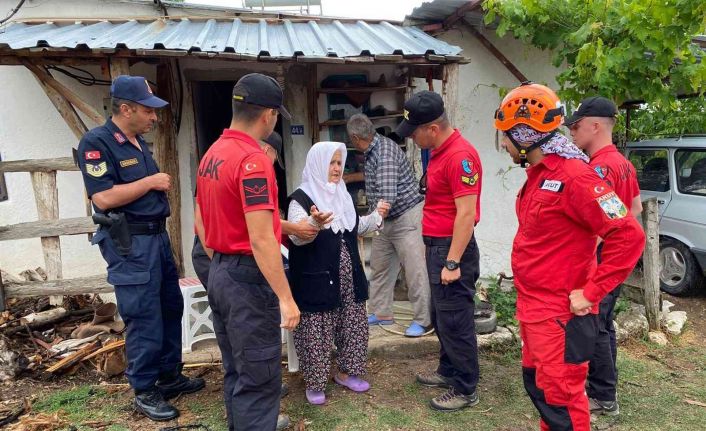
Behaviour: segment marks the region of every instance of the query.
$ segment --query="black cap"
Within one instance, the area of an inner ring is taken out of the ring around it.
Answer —
[[[265,143],[272,147],[276,152],[277,158],[277,162],[280,168],[284,169],[284,165],[282,157],[283,147],[283,142],[280,134],[276,132],[272,132],[265,140]]]
[[[570,126],[585,117],[601,117],[614,118],[618,112],[616,105],[610,100],[606,98],[598,96],[594,96],[582,100],[577,109],[568,117],[564,120],[564,125]]]
[[[250,73],[239,79],[233,88],[232,96],[234,100],[250,104],[257,105],[273,109],[277,109],[288,121],[292,117],[283,105],[283,94],[282,89],[275,79],[269,76],[258,73]]]
[[[415,131],[418,126],[430,123],[436,120],[444,114],[444,104],[440,95],[434,92],[428,91],[421,91],[413,95],[404,105],[403,120],[394,131],[400,138],[407,138]]]
[[[143,77],[139,76],[119,75],[112,83],[110,91],[112,97],[131,101],[147,107],[156,108],[161,108],[169,104],[164,100],[155,96],[147,80]]]

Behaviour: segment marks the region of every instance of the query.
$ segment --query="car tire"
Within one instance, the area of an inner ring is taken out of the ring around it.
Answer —
[[[661,290],[672,295],[679,296],[687,296],[695,294],[705,287],[706,281],[697,261],[687,246],[679,241],[671,238],[664,237],[660,239],[660,284]]]
[[[497,327],[497,316],[492,305],[488,302],[482,301],[476,304],[474,316],[475,329],[475,333],[479,335],[493,333]]]

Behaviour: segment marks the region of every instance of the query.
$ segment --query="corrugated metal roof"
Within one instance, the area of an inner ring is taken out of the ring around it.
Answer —
[[[179,20],[78,22],[74,23],[61,23],[47,22],[35,24],[15,23],[0,31],[0,49],[7,48],[14,50],[41,47],[79,49],[108,49],[125,48],[133,50],[169,50],[242,54],[254,56],[286,59],[300,56],[325,57],[349,57],[383,55],[423,56],[427,54],[457,56],[462,49],[434,38],[416,28],[393,25],[387,22],[374,22],[333,20],[329,22],[282,19],[278,20],[256,20],[224,19],[193,20],[184,18]]]
[[[470,2],[467,0],[434,0],[429,2],[425,2],[421,5],[413,9],[412,13],[406,16],[405,21],[412,21],[441,22],[456,12],[456,11]],[[464,19],[470,23],[477,26],[482,25],[483,16],[483,12],[479,6],[476,10],[465,14]]]

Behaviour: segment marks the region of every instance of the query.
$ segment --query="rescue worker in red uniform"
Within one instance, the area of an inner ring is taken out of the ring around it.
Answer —
[[[479,376],[477,341],[475,333],[474,308],[475,284],[479,276],[479,252],[473,230],[480,219],[480,199],[482,180],[482,169],[478,152],[450,123],[446,115],[442,98],[439,94],[429,91],[422,91],[413,95],[404,105],[404,118],[395,133],[403,138],[411,136],[418,147],[431,150],[431,156],[426,172],[420,181],[420,193],[425,194],[422,222],[423,241],[426,246],[426,263],[431,292],[431,321],[440,342],[440,359],[436,371],[417,375],[417,382],[426,386],[449,388],[447,392],[431,400],[430,407],[442,411],[453,411],[473,406],[479,403],[477,387]]]
[[[542,430],[590,431],[590,413],[585,389],[588,361],[592,358],[596,339],[598,305],[604,296],[625,280],[642,253],[645,237],[642,229],[612,188],[589,167],[587,156],[557,131],[563,120],[564,108],[555,93],[545,86],[527,83],[511,91],[503,100],[495,115],[495,127],[503,132],[503,145],[515,162],[527,167],[527,180],[518,194],[516,208],[519,224],[512,251],[512,265],[517,292],[517,318],[521,325],[523,379],[526,390],[541,417],[540,426]],[[602,263],[596,264],[595,250],[598,236],[604,240]]]
[[[275,430],[278,418],[281,387],[281,327],[291,330],[298,324],[300,314],[287,282],[280,253],[281,226],[275,175],[272,162],[263,151],[258,141],[266,138],[273,132],[279,112],[289,119],[289,114],[282,105],[283,97],[281,88],[273,78],[255,73],[243,76],[233,88],[233,117],[230,126],[209,149],[200,162],[197,180],[197,200],[205,233],[205,246],[214,251],[208,278],[208,297],[212,312],[214,327],[224,366],[224,397],[229,430]]]
[[[639,186],[635,168],[618,150],[612,141],[612,134],[618,107],[611,101],[603,97],[595,96],[583,100],[576,111],[563,122],[569,128],[574,144],[590,156],[590,165],[599,177],[605,180],[613,189],[633,215],[637,217],[642,211]],[[596,414],[619,415],[619,406],[616,395],[617,383],[617,348],[615,330],[613,323],[613,312],[620,293],[620,284],[604,297],[600,303],[598,318],[598,334],[594,355],[589,364],[587,393],[591,412]],[[598,246],[599,262],[602,245]]]

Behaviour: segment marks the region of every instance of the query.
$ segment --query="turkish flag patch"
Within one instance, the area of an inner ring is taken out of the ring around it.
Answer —
[[[101,154],[100,151],[86,151],[85,154],[85,159],[88,160],[97,160],[101,158]]]
[[[247,206],[259,204],[265,204],[269,203],[269,191],[266,178],[249,178],[243,180],[243,187],[245,199],[245,203]]]

